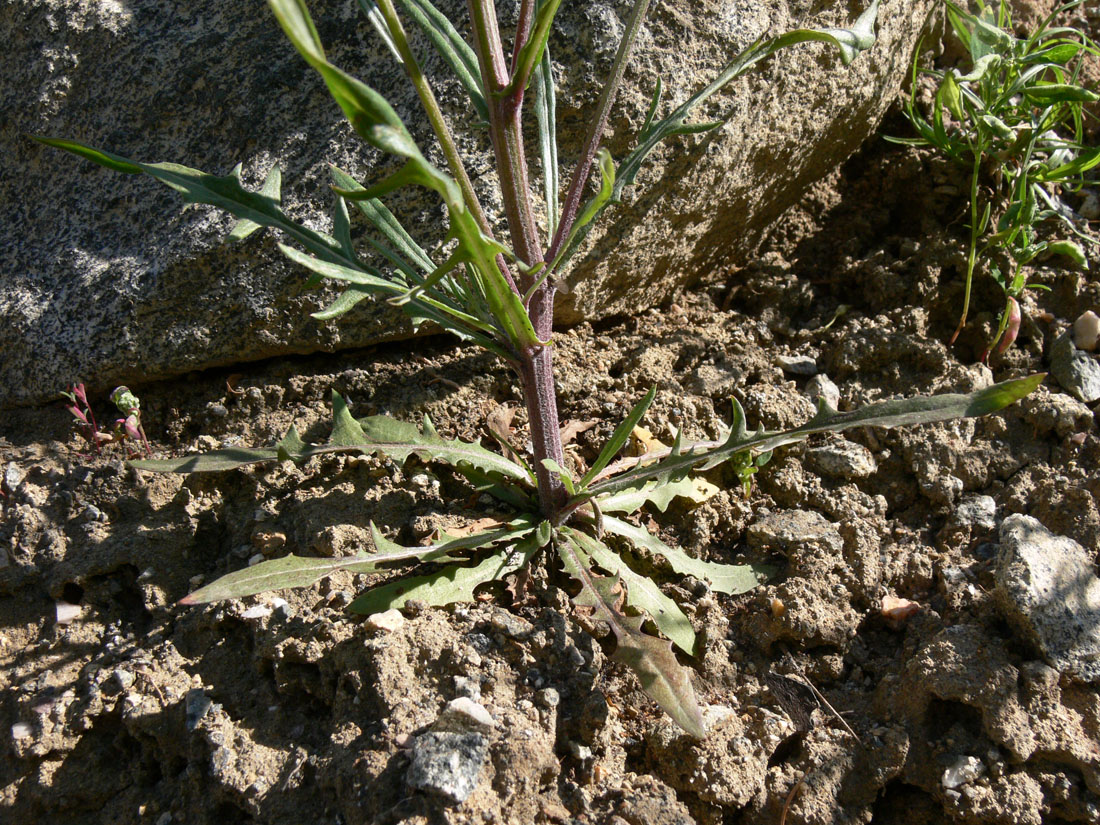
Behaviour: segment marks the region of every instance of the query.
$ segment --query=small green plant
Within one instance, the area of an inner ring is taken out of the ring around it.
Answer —
[[[926,71],[938,84],[929,121],[917,107],[919,50],[913,66],[912,91],[905,111],[920,137],[892,141],[930,147],[970,169],[969,210],[970,234],[963,307],[952,344],[966,324],[973,280],[979,259],[1004,292],[1005,304],[996,333],[983,358],[994,348],[1001,354],[1014,342],[1021,323],[1019,297],[1026,288],[1046,288],[1028,282],[1025,267],[1042,256],[1064,255],[1082,267],[1087,263],[1085,246],[1097,246],[1098,240],[1061,200],[1061,193],[1079,191],[1089,171],[1100,164],[1100,147],[1088,148],[1084,143],[1085,104],[1100,100],[1100,96],[1079,82],[1082,57],[1100,55],[1095,44],[1078,30],[1051,25],[1057,16],[1085,1],[1075,0],[1058,8],[1027,38],[1015,37],[1007,2],[988,6],[978,0],[976,15],[947,0],[946,13],[951,29],[969,53],[970,67],[965,74],[956,69]],[[1051,238],[1060,230],[1064,237]]]
[[[761,565],[729,565],[693,559],[625,518],[648,503],[663,511],[675,496],[696,496],[689,474],[732,461],[745,485],[772,450],[818,433],[867,426],[894,426],[984,414],[1000,409],[1034,389],[1043,376],[1006,382],[975,393],[883,402],[859,411],[839,412],[823,404],[809,422],[788,432],[749,431],[736,400],[729,434],[713,442],[688,443],[678,436],[672,447],[640,459],[614,461],[656,396],[653,389],[629,412],[586,473],[573,474],[564,458],[553,376],[552,305],[564,271],[592,223],[623,195],[656,145],[671,137],[714,129],[718,122],[692,123],[688,118],[701,103],[782,47],[819,40],[837,48],[844,64],[873,44],[878,0],[849,29],[801,30],[758,41],[733,58],[713,81],[661,119],[659,82],[635,149],[617,164],[600,143],[631,47],[648,7],[648,0],[634,2],[617,55],[562,202],[554,119],[554,81],[546,45],[560,0],[522,0],[512,56],[506,56],[492,0],[469,0],[471,46],[428,0],[396,0],[453,69],[488,128],[505,205],[505,226],[489,226],[444,118],[409,44],[393,0],[361,1],[362,7],[415,86],[447,162],[446,172],[428,162],[390,105],[378,92],[330,63],[302,0],[269,0],[276,18],[297,50],[317,70],[356,131],[369,145],[404,161],[397,173],[367,186],[340,169],[332,169],[335,198],[331,235],[293,223],[280,209],[280,171],[275,167],[258,193],[243,189],[238,170],[223,178],[175,164],[135,162],[70,140],[40,139],[120,172],[151,175],[193,201],[220,206],[240,219],[231,236],[239,240],[260,227],[278,228],[291,243],[280,247],[285,256],[316,274],[348,284],[345,293],[316,317],[335,318],[369,295],[379,295],[405,310],[416,323],[431,322],[503,358],[522,382],[530,430],[530,455],[501,455],[475,443],[443,439],[425,417],[421,427],[382,416],[354,419],[340,395],[333,394],[334,426],[327,445],[308,446],[293,428],[275,447],[254,449],[233,448],[178,459],[134,462],[142,469],[176,472],[222,471],[260,462],[303,461],[321,453],[350,452],[442,463],[514,511],[511,521],[472,535],[444,536],[431,546],[401,547],[371,525],[374,549],[340,559],[285,556],[231,573],[183,599],[189,605],[311,584],[338,569],[368,573],[399,562],[432,564],[432,571],[388,583],[362,594],[350,606],[358,613],[374,613],[416,599],[439,605],[471,599],[477,586],[519,571],[539,558],[557,561],[579,589],[572,601],[611,628],[617,640],[615,657],[635,671],[644,690],[686,731],[699,738],[706,733],[688,673],[675,656],[672,643],[687,655],[695,654],[696,636],[682,608],[616,552],[607,537],[664,558],[676,573],[708,580],[717,591],[736,595],[757,585],[767,571]],[[450,217],[443,255],[430,253],[416,243],[381,200],[394,190],[410,184],[426,187],[440,196]],[[527,96],[533,98],[543,178],[546,234],[536,224],[521,116]],[[357,209],[372,230],[370,262],[352,241],[350,210]],[[593,165],[599,170],[596,192],[583,198]]]

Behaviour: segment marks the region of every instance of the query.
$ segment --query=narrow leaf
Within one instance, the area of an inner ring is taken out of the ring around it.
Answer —
[[[732,565],[703,561],[690,556],[680,548],[670,547],[643,528],[613,517],[605,516],[603,522],[605,530],[627,539],[637,547],[661,556],[667,560],[674,571],[680,574],[709,582],[714,590],[731,595],[736,595],[752,590],[776,572],[773,567],[758,564]]]
[[[549,36],[552,23],[562,0],[545,0],[539,5],[530,35],[519,53],[511,82],[502,94],[506,96],[515,94],[520,88],[525,89],[530,81],[533,72],[537,64],[542,58]]]
[[[281,204],[281,170],[277,163],[270,170],[258,194],[268,198],[277,205]],[[228,236],[230,241],[240,241],[247,237],[260,228],[260,224],[248,219],[240,219]]]
[[[616,608],[619,597],[618,579],[596,576],[590,570],[590,558],[569,534],[562,532],[555,544],[566,571],[582,586],[574,601],[579,606],[592,608],[596,619],[609,625],[618,642],[613,658],[631,668],[636,674],[645,693],[652,699],[686,732],[698,739],[704,739],[706,730],[688,673],[676,660],[669,642],[641,632],[642,617],[628,618]]]
[[[491,581],[498,580],[528,564],[543,545],[539,543],[547,531],[537,530],[513,546],[493,553],[475,566],[451,565],[431,574],[400,579],[375,588],[361,595],[350,604],[349,609],[353,613],[370,614],[402,606],[409,600],[418,600],[437,606],[473,600],[476,588]]]
[[[626,604],[649,615],[663,634],[690,656],[694,653],[696,638],[690,621],[675,602],[663,593],[652,580],[633,571],[614,551],[598,540],[579,531],[569,530],[570,536],[596,564],[619,578],[626,587]]]
[[[643,398],[631,410],[626,417],[616,428],[591,467],[582,479],[579,486],[583,490],[603,470],[625,445],[634,429],[638,425],[653,402],[656,394],[656,386],[652,386]]]

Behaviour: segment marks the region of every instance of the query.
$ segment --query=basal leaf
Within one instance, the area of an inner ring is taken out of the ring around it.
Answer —
[[[608,623],[618,642],[613,658],[631,668],[637,676],[645,693],[652,699],[686,732],[698,739],[705,738],[705,726],[687,670],[677,662],[670,643],[641,632],[642,617],[625,617],[617,608],[620,596],[617,578],[597,576],[590,571],[591,560],[580,545],[567,533],[561,531],[555,545],[566,571],[582,586],[574,600],[578,606],[593,608],[595,619]]]
[[[406,548],[391,544],[372,554],[365,553],[339,558],[319,558],[290,556],[262,562],[228,574],[188,595],[179,603],[190,605],[243,597],[273,590],[306,587],[339,570],[347,570],[354,573],[367,573],[376,571],[379,565],[412,561],[440,561],[449,559],[447,552],[435,546]]]
[[[690,655],[694,653],[695,634],[690,621],[675,602],[663,593],[652,580],[635,572],[613,551],[600,541],[582,532],[563,528],[596,564],[619,578],[626,587],[626,604],[643,612],[653,619],[659,630],[685,652]]]
[[[1046,374],[1038,374],[1027,378],[1011,380],[971,393],[915,397],[886,401],[848,412],[839,412],[822,403],[813,418],[804,425],[785,432],[747,432],[744,423],[744,413],[739,404],[733,400],[734,421],[729,437],[722,442],[704,442],[688,445],[678,454],[673,450],[661,460],[631,469],[589,486],[587,492],[593,495],[618,492],[636,487],[649,480],[681,476],[691,467],[710,468],[743,453],[757,454],[771,451],[781,446],[799,442],[816,433],[841,431],[862,426],[894,427],[985,415],[1003,408],[1030,393],[1041,383]]]
[[[493,553],[475,566],[450,565],[434,573],[400,579],[372,589],[355,599],[348,608],[352,613],[369,614],[403,606],[409,600],[418,600],[437,606],[473,600],[476,587],[499,579],[527,565],[548,539],[548,530],[540,527],[516,544]]]
[[[625,445],[634,429],[642,419],[655,398],[657,386],[653,386],[641,401],[634,406],[623,421],[618,425],[593,464],[581,480],[580,486],[583,490],[611,461]]]
[[[756,564],[732,565],[703,561],[690,556],[680,548],[670,547],[643,528],[613,517],[605,516],[602,522],[605,530],[628,539],[635,546],[665,558],[675,572],[709,582],[713,590],[731,595],[735,595],[749,591],[768,579],[776,571],[771,566]]]
[[[692,477],[686,476],[675,480],[662,479],[653,481],[606,496],[597,499],[601,511],[606,512],[634,513],[646,504],[651,504],[663,513],[675,497],[683,497],[699,503],[705,500]]]

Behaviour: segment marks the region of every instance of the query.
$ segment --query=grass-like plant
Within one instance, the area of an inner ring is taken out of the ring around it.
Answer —
[[[837,48],[845,65],[873,44],[878,0],[849,29],[801,30],[757,41],[731,59],[714,80],[662,118],[659,82],[634,150],[617,163],[600,144],[628,56],[649,4],[635,1],[615,60],[562,200],[554,122],[554,83],[547,43],[560,0],[522,0],[512,53],[506,54],[492,0],[468,0],[470,45],[428,0],[396,0],[407,19],[420,28],[463,84],[471,105],[487,124],[505,208],[504,226],[490,225],[476,197],[451,132],[411,47],[394,0],[361,0],[364,9],[415,87],[447,163],[445,171],[429,162],[383,95],[329,62],[303,0],[269,0],[276,18],[297,50],[317,70],[358,135],[370,145],[403,161],[399,171],[377,182],[362,184],[346,171],[332,169],[334,200],[331,235],[292,222],[280,208],[280,172],[275,166],[258,192],[243,189],[238,169],[223,178],[171,163],[140,163],[69,140],[41,140],[123,173],[144,173],[172,187],[190,201],[213,204],[236,215],[235,240],[265,226],[283,232],[282,253],[314,274],[346,283],[346,291],[317,318],[334,318],[369,296],[381,296],[408,313],[416,324],[430,322],[497,355],[513,368],[523,387],[530,430],[530,454],[498,454],[479,444],[445,440],[425,417],[421,427],[382,416],[354,419],[340,395],[333,394],[334,427],[327,445],[308,446],[293,429],[273,448],[223,450],[178,459],[134,462],[142,469],[177,472],[221,471],[259,462],[296,461],[329,452],[375,454],[443,463],[516,513],[513,519],[490,530],[415,547],[397,546],[372,525],[373,549],[337,559],[288,556],[235,571],[183,599],[190,605],[310,584],[339,569],[365,573],[400,562],[431,563],[431,571],[382,585],[357,597],[350,610],[368,614],[418,599],[436,605],[471,599],[477,586],[513,573],[539,559],[556,560],[578,589],[573,601],[612,629],[617,641],[615,657],[635,671],[644,690],[685,730],[698,738],[706,733],[687,670],[677,659],[671,644],[690,657],[697,646],[691,623],[678,604],[614,550],[608,536],[665,559],[676,573],[707,580],[720,593],[739,594],[759,584],[764,567],[704,562],[668,545],[626,517],[649,503],[663,511],[674,497],[695,495],[689,474],[731,461],[746,478],[770,451],[821,432],[868,426],[892,426],[987,414],[1031,392],[1042,376],[1008,382],[969,394],[892,401],[843,413],[822,404],[810,422],[788,432],[749,431],[737,401],[728,435],[714,442],[689,443],[678,437],[672,447],[639,459],[615,459],[655,398],[653,389],[633,408],[583,475],[571,471],[563,452],[553,375],[553,306],[562,277],[588,229],[634,182],[651,151],[667,138],[714,129],[719,123],[689,121],[701,103],[784,46],[819,40]],[[407,185],[427,187],[442,199],[450,219],[441,253],[428,253],[383,204],[387,194]],[[547,227],[541,233],[529,175],[522,114],[529,99],[534,103]],[[354,208],[371,228],[369,259],[353,242],[350,215]],[[598,171],[595,192],[585,198],[593,166]]]
[[[947,0],[946,15],[952,31],[967,50],[971,66],[965,74],[956,69],[926,71],[938,84],[929,121],[917,107],[919,48],[912,75],[912,91],[905,112],[920,137],[892,141],[930,147],[970,169],[969,210],[970,235],[963,306],[959,323],[950,341],[955,342],[968,317],[973,278],[980,258],[1003,291],[1006,301],[990,348],[1002,353],[1014,342],[1022,320],[1018,299],[1026,288],[1046,288],[1028,282],[1025,267],[1040,256],[1063,255],[1081,266],[1087,265],[1087,248],[1100,245],[1085,223],[1061,200],[1062,193],[1080,191],[1089,172],[1100,164],[1100,147],[1085,146],[1085,104],[1100,100],[1100,96],[1079,81],[1083,57],[1100,55],[1097,45],[1077,29],[1051,25],[1058,16],[1085,1],[1074,0],[1056,9],[1027,37],[1016,37],[1008,4],[1003,0],[989,6],[978,0],[976,15]]]

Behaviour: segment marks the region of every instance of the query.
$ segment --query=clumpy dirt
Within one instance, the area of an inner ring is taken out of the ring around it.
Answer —
[[[1071,671],[1059,671],[1006,614],[997,579],[1004,519],[1023,513],[1100,561],[1100,434],[1095,413],[1049,378],[1033,396],[994,417],[894,431],[865,430],[782,449],[759,474],[747,498],[730,469],[708,475],[721,491],[701,505],[641,516],[665,538],[710,561],[768,561],[778,573],[755,592],[730,598],[645,559],[652,574],[690,616],[702,642],[689,666],[710,727],[706,741],[693,744],[640,691],[633,675],[609,659],[613,641],[589,636],[569,605],[559,571],[539,569],[519,598],[501,586],[472,603],[435,609],[413,603],[401,616],[370,620],[345,611],[354,594],[391,575],[336,575],[310,588],[191,609],[174,604],[192,589],[264,556],[351,554],[369,545],[369,521],[406,544],[425,540],[436,529],[494,515],[460,479],[424,464],[342,456],[200,476],[155,475],[129,468],[119,447],[90,457],[61,405],[6,414],[0,429],[4,479],[0,504],[0,810],[5,821],[67,823],[630,823],[788,823],[1100,823],[1100,691]],[[919,151],[873,142],[786,216],[758,261],[634,318],[576,327],[557,336],[562,416],[587,425],[568,450],[588,463],[628,409],[653,384],[659,392],[645,424],[656,438],[717,436],[731,396],[740,399],[752,425],[792,426],[813,414],[812,394],[835,392],[841,409],[901,394],[975,389],[995,380],[1046,370],[1052,342],[1082,311],[1100,309],[1100,269],[1070,270],[1048,261],[1033,276],[1051,290],[1029,294],[1018,344],[989,367],[977,362],[996,321],[998,294],[985,279],[977,283],[972,320],[957,346],[947,347],[961,302],[966,174]],[[484,440],[488,413],[512,405],[521,442],[525,415],[511,375],[490,357],[432,338],[339,355],[290,358],[137,387],[149,436],[163,456],[227,445],[270,445],[294,423],[307,440],[325,440],[331,391],[343,393],[357,416],[381,413],[416,422],[427,412],[443,436]],[[473,770],[473,790],[460,805],[411,781],[427,742]],[[471,734],[439,723],[446,703],[462,696],[481,705],[492,719]],[[780,357],[813,359],[811,377]],[[77,605],[77,617],[59,620],[59,605]]]

